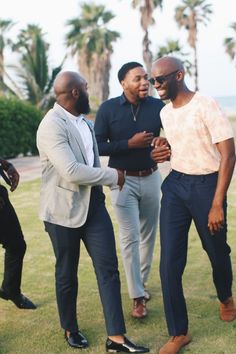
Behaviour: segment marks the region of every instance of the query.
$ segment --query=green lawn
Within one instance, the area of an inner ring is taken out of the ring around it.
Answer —
[[[28,247],[25,259],[22,286],[22,291],[38,305],[37,311],[26,311],[17,309],[11,302],[7,302],[0,299],[0,354],[63,354],[81,352],[69,348],[63,339],[63,331],[60,329],[55,299],[54,282],[54,257],[49,239],[37,217],[40,181],[21,183],[16,192],[11,195],[11,199],[14,205],[20,220]],[[232,323],[224,323],[218,319],[218,303],[211,278],[211,272],[208,259],[201,247],[194,226],[190,234],[188,261],[184,276],[184,285],[189,314],[190,330],[193,336],[193,342],[182,351],[182,353],[197,354],[236,354],[236,321]],[[150,353],[156,354],[159,348],[168,338],[163,309],[161,289],[158,269],[159,259],[159,234],[158,234],[155,254],[149,282],[149,288],[152,294],[152,299],[148,304],[149,315],[147,319],[139,321],[132,319],[130,315],[131,305],[128,295],[119,249],[119,244],[117,239],[117,247],[120,265],[123,304],[128,334],[131,339],[151,348]],[[83,246],[82,249],[79,274],[79,287],[78,312],[81,328],[90,341],[90,347],[83,353],[96,354],[104,353],[104,344],[106,336],[102,312],[95,278],[91,262]],[[228,237],[232,250],[232,264],[235,271],[236,257],[236,220],[235,216],[236,202],[236,178],[235,176],[228,192],[228,203],[229,207],[228,218],[229,230]],[[111,206],[108,189],[104,188],[107,195],[107,204],[114,226],[117,237],[117,226]],[[0,283],[2,278],[3,264],[3,249],[0,249]],[[236,117],[231,117],[231,122],[236,133]],[[236,283],[234,283],[234,292],[236,300]]]
[[[0,300],[0,354],[50,354],[75,353],[76,351],[68,347],[63,338],[63,332],[60,328],[57,313],[54,289],[54,257],[49,239],[37,217],[39,194],[39,180],[21,183],[17,191],[11,195],[11,199],[16,209],[23,228],[28,247],[25,258],[22,287],[23,292],[39,305],[37,311],[26,311],[17,309],[12,303]],[[208,260],[200,245],[198,237],[193,227],[190,236],[188,262],[184,277],[185,293],[189,311],[190,329],[193,336],[193,343],[185,348],[181,353],[202,354],[236,354],[236,321],[232,323],[222,323],[218,317],[218,303],[211,279],[211,272]],[[123,304],[128,334],[131,339],[151,348],[151,353],[157,353],[159,348],[168,338],[163,310],[162,297],[158,270],[159,256],[159,241],[158,239],[149,284],[149,288],[152,294],[152,299],[148,304],[149,315],[147,319],[139,321],[130,318],[131,303],[129,299],[122,265],[120,261]],[[106,337],[105,329],[97,287],[90,259],[83,248],[82,252],[79,272],[80,288],[78,303],[78,313],[80,320],[80,326],[90,341],[90,346],[84,353],[99,354],[104,353],[104,344]],[[232,263],[235,270],[236,258],[236,220],[235,216],[236,198],[236,179],[235,176],[229,191],[229,242],[232,248]],[[117,236],[117,227],[110,204],[108,189],[104,188],[107,195],[107,204],[114,223],[115,230]],[[0,271],[0,278],[2,278],[2,261]],[[2,248],[0,254],[1,262],[3,258]],[[119,247],[117,239],[117,247],[120,260]],[[234,292],[236,295],[236,287],[234,283]]]

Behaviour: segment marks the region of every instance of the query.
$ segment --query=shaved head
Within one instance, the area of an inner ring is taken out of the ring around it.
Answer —
[[[165,56],[165,57],[160,58],[155,61],[152,66],[153,69],[159,68],[161,67],[163,72],[167,73],[172,71],[176,71],[178,70],[184,72],[184,67],[181,61],[177,58],[169,56]]]
[[[59,73],[56,77],[54,83],[54,91],[56,96],[56,100],[58,104],[62,106],[66,110],[74,115],[82,114],[86,114],[90,111],[88,94],[87,89],[87,83],[85,79],[78,73],[73,71],[65,71]]]
[[[83,77],[76,72],[70,71],[65,71],[58,74],[54,82],[54,90],[56,97],[69,92],[76,88],[79,89],[86,83]]]
[[[170,99],[170,100],[174,101],[178,95],[182,92],[187,92],[189,88],[187,88],[184,80],[185,72],[184,67],[181,60],[175,57],[166,56],[158,59],[152,64],[151,72],[152,78],[152,83],[157,91],[161,99],[166,100]]]

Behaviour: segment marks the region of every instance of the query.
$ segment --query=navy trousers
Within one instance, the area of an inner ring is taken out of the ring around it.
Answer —
[[[169,333],[171,336],[184,335],[188,332],[188,320],[186,304],[183,292],[182,281],[182,277],[186,263],[187,257],[188,234],[192,219],[194,222],[202,244],[203,249],[207,252],[212,268],[213,279],[219,300],[222,302],[232,295],[232,269],[230,255],[230,248],[226,242],[227,226],[226,221],[224,228],[213,235],[211,235],[207,226],[208,222],[208,217],[216,187],[218,173],[196,176],[183,174],[173,170],[164,181],[162,185],[162,195],[160,218],[161,252],[160,271],[163,295],[165,313]],[[225,221],[226,219],[226,199],[224,205]]]
[[[121,300],[120,283],[113,228],[112,224],[104,203],[104,195],[99,187],[93,187],[92,189],[88,216],[86,222],[82,227],[76,228],[69,228],[45,222],[46,230],[49,234],[53,247],[56,258],[56,292],[59,315],[62,328],[71,332],[75,332],[78,330],[77,313],[77,305],[78,281],[77,276],[80,252],[80,241],[82,240],[92,260],[96,276],[105,319],[106,327],[108,335],[116,335],[126,333],[125,327]]]
[[[22,276],[23,260],[26,250],[26,245],[19,221],[15,211],[9,199],[7,190],[4,186],[0,186],[0,242],[5,250],[4,265],[4,274],[3,278],[2,287],[5,292],[9,297],[13,297],[18,296],[21,292],[21,280]]]

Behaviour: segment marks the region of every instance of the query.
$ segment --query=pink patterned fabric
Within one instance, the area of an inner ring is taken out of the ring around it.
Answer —
[[[161,111],[161,118],[166,137],[171,147],[172,152],[171,161],[171,165],[172,169],[188,174],[200,175],[201,174],[207,174],[218,171],[220,162],[220,155],[216,147],[216,143],[226,140],[234,136],[233,130],[231,124],[214,99],[201,95],[197,91],[189,103],[179,108],[173,108],[172,103],[168,103]]]

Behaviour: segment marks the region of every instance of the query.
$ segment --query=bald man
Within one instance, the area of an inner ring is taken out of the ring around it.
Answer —
[[[77,275],[80,252],[80,241],[82,240],[92,260],[96,275],[103,309],[108,337],[106,343],[106,351],[120,352],[145,353],[150,349],[133,344],[124,336],[125,330],[120,291],[120,283],[113,228],[111,221],[105,206],[105,199],[101,185],[122,187],[124,183],[124,174],[116,169],[100,167],[98,150],[94,133],[91,123],[83,116],[89,112],[89,103],[86,80],[75,72],[66,71],[58,74],[55,80],[54,87],[56,102],[53,108],[46,115],[39,126],[37,134],[37,142],[42,168],[42,179],[40,213],[40,219],[44,221],[45,229],[50,236],[56,259],[56,296],[61,326],[65,332],[65,339],[71,347],[81,349],[88,347],[88,341],[79,329],[76,312],[78,285]]]
[[[233,321],[236,317],[236,311],[232,295],[232,269],[230,257],[230,248],[227,241],[226,206],[226,193],[231,180],[235,164],[235,151],[232,126],[214,100],[199,93],[189,90],[184,81],[185,72],[181,61],[173,57],[164,57],[154,62],[152,69],[152,77],[150,81],[156,89],[161,99],[170,101],[161,111],[162,126],[171,149],[171,171],[162,184],[162,197],[160,217],[161,256],[160,265],[160,271],[165,311],[169,334],[173,337],[160,349],[159,354],[174,354],[191,341],[191,337],[188,332],[188,321],[187,310],[182,285],[182,276],[186,264],[187,256],[188,233],[192,220],[195,225],[203,247],[209,258],[212,268],[213,279],[220,305],[220,317],[222,321]],[[170,149],[167,145],[159,146],[158,138],[154,143],[156,147],[152,152],[152,157],[155,162],[162,162],[170,157]]]

